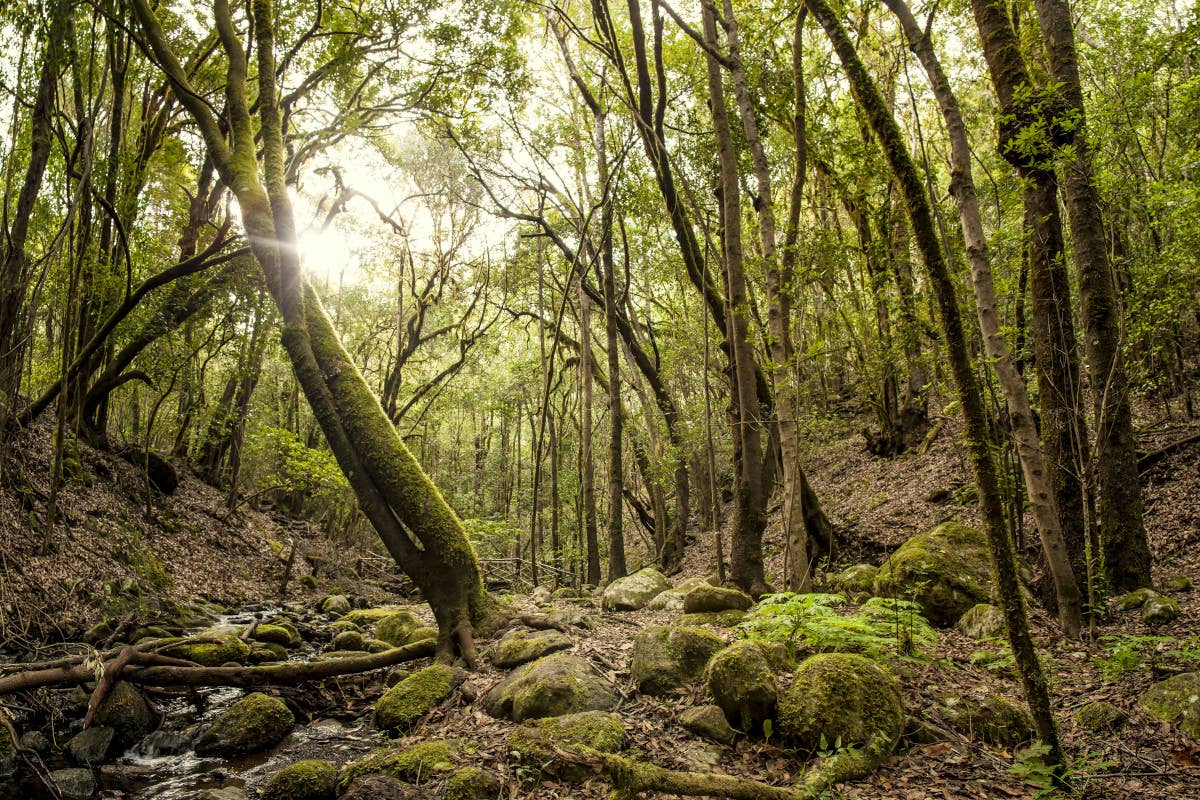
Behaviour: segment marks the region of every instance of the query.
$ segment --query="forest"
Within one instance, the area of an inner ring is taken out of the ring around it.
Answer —
[[[1183,0],[205,0],[19,0],[0,7],[0,800],[326,800],[709,797],[748,800],[1200,798],[1200,344],[1200,5]]]

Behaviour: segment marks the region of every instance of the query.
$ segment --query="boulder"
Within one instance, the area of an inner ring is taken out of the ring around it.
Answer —
[[[792,682],[779,698],[779,733],[802,750],[814,751],[840,741],[842,747],[869,749],[870,753],[889,752],[903,732],[904,717],[898,681],[885,668],[873,660],[860,655],[845,653],[829,653],[812,656],[797,667]]]
[[[292,646],[300,642],[299,632],[293,627],[289,625],[264,623],[256,627],[250,637],[253,641],[275,644],[286,647]]]
[[[428,792],[423,788],[416,787],[385,775],[368,775],[350,782],[344,793],[340,795],[341,800],[428,800]]]
[[[690,772],[708,773],[717,771],[726,752],[725,748],[713,743],[690,741],[684,743],[675,756],[682,764],[683,769]]]
[[[602,609],[609,611],[622,611],[639,610],[645,607],[650,601],[663,592],[671,588],[670,582],[662,573],[650,566],[633,574],[612,582],[605,590],[602,597]]]
[[[84,800],[91,797],[97,792],[98,786],[92,771],[85,768],[56,769],[48,773],[48,779],[58,791],[59,796],[65,800]]]
[[[978,530],[953,522],[945,522],[926,533],[912,537],[893,553],[881,567],[874,583],[874,593],[878,596],[913,600],[921,606],[923,615],[935,625],[946,627],[952,625],[974,605],[989,601],[993,594],[990,554],[985,536]]]
[[[92,726],[73,736],[66,744],[66,751],[73,761],[82,766],[98,766],[105,760],[113,744],[115,732],[112,728],[105,726]]]
[[[778,700],[778,688],[775,675],[765,652],[757,643],[747,640],[739,640],[713,655],[707,667],[707,687],[716,704],[725,714],[729,722],[745,731],[759,729],[764,721],[774,716]]]
[[[182,642],[163,649],[162,654],[172,657],[192,661],[203,666],[215,667],[230,663],[242,663],[250,656],[251,648],[234,633],[217,637],[221,641],[204,643],[194,642]],[[208,632],[202,632],[197,635],[201,638],[209,638]]]
[[[337,778],[338,790],[344,791],[354,783],[366,777],[375,775],[416,784],[424,784],[455,771],[459,747],[457,741],[427,741],[407,747],[384,747],[376,749],[366,756],[342,767]],[[413,797],[428,798],[428,793],[424,792]],[[364,800],[372,796],[363,794]]]
[[[874,591],[874,583],[880,569],[872,564],[863,563],[850,566],[833,576],[829,582],[832,586],[842,592],[850,594],[865,593],[869,594]]]
[[[21,734],[18,741],[20,748],[34,752],[40,755],[44,755],[50,752],[50,743],[47,737],[39,731],[33,730]],[[7,729],[0,733],[0,778],[6,777],[3,764],[5,749],[4,743],[7,737]]]
[[[1002,611],[995,606],[987,603],[980,603],[970,608],[958,621],[955,627],[964,635],[977,640],[1003,639],[1006,633],[1005,622]]]
[[[196,741],[195,751],[200,755],[236,756],[261,751],[278,743],[290,732],[295,721],[292,713],[284,703],[277,698],[256,692],[245,696],[226,709]]]
[[[363,635],[357,631],[346,630],[339,633],[332,639],[330,647],[334,650],[341,651],[363,651],[366,649]]]
[[[337,769],[332,763],[321,760],[303,760],[289,765],[273,775],[262,790],[259,800],[336,800]]]
[[[550,602],[552,595],[549,588],[544,586],[536,586],[530,595],[530,600],[535,604],[540,605],[544,605]]]
[[[337,617],[343,616],[347,614],[351,611],[351,606],[347,597],[339,594],[327,596],[320,602],[319,607],[320,611]]]
[[[738,590],[725,587],[713,586],[705,584],[696,586],[688,591],[684,597],[684,612],[689,614],[696,613],[709,613],[733,610],[746,611],[753,605],[753,599],[748,595]]]
[[[664,695],[697,681],[701,678],[710,659],[724,645],[719,637],[705,629],[673,626],[653,626],[641,630],[634,639],[631,663],[631,676],[641,692],[654,695]]]
[[[1163,587],[1168,591],[1175,592],[1186,592],[1192,590],[1192,584],[1189,578],[1184,575],[1178,575],[1167,579]]]
[[[652,611],[657,611],[664,610],[669,611],[682,612],[684,608],[684,600],[685,592],[676,589],[672,589],[663,592],[655,597],[646,605],[646,609]]]
[[[95,724],[112,728],[115,732],[116,746],[123,748],[131,747],[156,728],[158,724],[158,716],[143,695],[131,684],[125,681],[118,681],[98,708],[94,720]]]
[[[720,706],[710,704],[698,706],[688,709],[681,714],[680,721],[685,728],[699,736],[721,744],[730,744],[734,740],[736,733],[730,725],[724,712]]]
[[[955,728],[967,735],[992,745],[1009,748],[1016,747],[1031,742],[1035,736],[1032,717],[1025,707],[1002,696],[994,694],[988,694],[981,697],[945,697],[941,709],[942,715]]]
[[[1087,704],[1078,709],[1075,715],[1075,721],[1083,729],[1092,733],[1106,733],[1114,731],[1123,725],[1126,720],[1126,715],[1122,710],[1112,703],[1107,701],[1095,701]]]
[[[595,774],[587,765],[572,764],[557,757],[553,749],[558,748],[569,751],[576,748],[585,747],[604,753],[616,753],[627,745],[626,733],[620,717],[614,714],[600,711],[586,711],[580,713],[530,720],[514,729],[508,736],[507,745],[509,751],[516,754],[522,763],[563,780],[575,782],[585,780]]]
[[[463,672],[443,664],[434,664],[408,676],[387,690],[376,704],[374,719],[377,728],[392,734],[406,732],[420,719],[449,697],[465,678]]]
[[[1162,596],[1155,596],[1147,600],[1141,609],[1141,618],[1147,624],[1156,627],[1173,621],[1180,616],[1180,608],[1178,602],[1174,599]]]
[[[491,688],[483,698],[484,709],[490,716],[521,722],[526,720],[592,710],[607,711],[615,706],[618,698],[603,679],[599,677],[588,661],[572,654],[560,652],[519,667],[506,678]]]
[[[405,610],[394,612],[379,620],[376,626],[375,639],[385,641],[394,646],[400,646],[404,644],[412,633],[424,625],[412,612]]]
[[[1194,738],[1200,738],[1200,671],[1180,674],[1155,684],[1140,696],[1139,703],[1146,712],[1155,717],[1176,724],[1186,734]]]
[[[1132,591],[1123,596],[1116,601],[1114,605],[1114,609],[1119,612],[1123,612],[1137,610],[1142,608],[1148,600],[1159,596],[1157,592],[1148,587],[1143,587]]]
[[[421,641],[432,640],[436,640],[439,636],[439,631],[436,627],[428,626],[421,626],[410,632],[406,638],[404,644],[413,644]],[[376,642],[381,640],[372,640]]]
[[[743,622],[747,616],[746,612],[734,609],[718,612],[708,612],[685,614],[680,618],[679,623],[684,626],[692,626],[709,625],[724,628],[731,628]]]
[[[404,605],[386,605],[352,610],[337,622],[346,622],[352,624],[361,629],[376,624],[385,618],[402,611],[410,611]]]
[[[488,657],[495,666],[501,669],[509,669],[536,660],[552,653],[570,648],[573,644],[568,637],[556,630],[530,631],[515,629],[507,632],[489,651]]]
[[[463,767],[455,771],[446,781],[442,788],[441,800],[490,800],[500,796],[502,784],[497,775],[487,770],[477,767]]]

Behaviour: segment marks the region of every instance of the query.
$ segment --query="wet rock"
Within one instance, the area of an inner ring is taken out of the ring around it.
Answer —
[[[193,737],[185,732],[162,729],[149,734],[134,746],[135,753],[144,757],[151,758],[169,755],[176,755],[191,749]]]
[[[486,712],[494,717],[511,719],[517,722],[538,718],[592,710],[607,711],[616,705],[617,697],[604,680],[598,676],[588,661],[572,654],[560,652],[519,667],[484,696],[483,705]]]
[[[248,796],[245,790],[239,787],[233,786],[228,787],[224,787],[204,789],[196,796],[196,800],[248,800]]]
[[[389,643],[394,646],[400,646],[404,644],[412,633],[424,625],[414,614],[406,610],[394,612],[379,620],[375,633],[375,638]]]
[[[1146,712],[1155,717],[1176,724],[1184,733],[1194,738],[1200,738],[1200,671],[1180,674],[1155,684],[1140,696],[1139,703]]]
[[[1119,708],[1108,701],[1095,701],[1087,704],[1078,709],[1075,715],[1076,722],[1082,729],[1094,733],[1104,733],[1114,731],[1121,727],[1126,720],[1126,714]]]
[[[43,755],[49,752],[50,748],[50,743],[46,736],[38,730],[24,732],[19,738],[19,744],[21,748],[27,750]],[[0,761],[4,760],[2,754],[4,750],[3,741],[8,731],[5,730],[0,736]],[[2,766],[0,766],[0,778],[4,777],[4,771]]]
[[[392,734],[405,732],[420,719],[445,700],[464,679],[463,671],[441,664],[434,664],[408,676],[386,691],[376,704],[374,719],[377,728]]]
[[[243,697],[220,715],[209,729],[198,738],[195,749],[199,755],[235,756],[264,750],[276,744],[288,735],[295,722],[292,713],[280,699],[256,692]]]
[[[341,800],[428,800],[429,794],[425,789],[416,787],[385,775],[368,775],[353,781],[341,796]]]
[[[259,800],[333,800],[336,796],[337,768],[330,762],[319,760],[303,760],[292,764],[274,774],[264,787]]]
[[[1178,602],[1171,598],[1160,596],[1155,596],[1147,600],[1141,609],[1141,618],[1148,625],[1157,626],[1172,622],[1180,616],[1180,608]]]
[[[248,658],[249,662],[255,664],[261,664],[285,661],[288,659],[288,652],[283,646],[273,643],[253,642],[250,654]]]
[[[778,700],[778,688],[773,670],[763,649],[750,640],[739,640],[715,654],[709,663],[707,673],[707,686],[710,694],[731,723],[746,731],[761,728],[762,722],[774,716]]]
[[[427,741],[408,747],[384,747],[376,749],[366,756],[348,764],[341,769],[338,776],[338,788],[343,790],[366,776],[379,775],[398,781],[413,783],[426,783],[455,771],[459,747],[457,741]],[[428,793],[413,796],[427,798]],[[363,794],[364,800],[371,796]]]
[[[652,626],[639,631],[634,641],[631,663],[631,676],[641,692],[654,695],[663,695],[701,679],[708,661],[724,645],[719,637],[705,629],[673,626]]]
[[[530,631],[515,629],[506,633],[490,650],[488,657],[495,666],[501,669],[509,669],[536,660],[552,653],[570,648],[573,644],[568,637],[556,630]]]
[[[684,626],[692,626],[709,625],[724,628],[732,628],[745,620],[746,612],[738,610],[725,610],[727,611],[685,614],[680,618],[679,623]]]
[[[111,727],[115,731],[116,745],[122,748],[127,748],[135,744],[158,726],[158,716],[143,695],[131,684],[125,681],[118,681],[98,708],[94,719],[95,725]]]
[[[952,625],[967,611],[976,604],[988,602],[994,592],[990,568],[990,555],[984,535],[978,530],[953,522],[946,522],[926,533],[912,537],[893,553],[881,567],[875,581],[874,588],[876,596],[912,599],[921,606],[923,615],[933,624],[944,627]]]
[[[684,597],[684,612],[689,614],[696,613],[710,613],[734,610],[739,611],[747,611],[753,604],[753,598],[737,589],[707,585],[699,585],[688,591]]]
[[[514,729],[508,736],[507,744],[509,751],[516,754],[522,763],[562,780],[574,782],[584,780],[595,774],[591,768],[562,760],[554,753],[554,747],[569,751],[583,746],[604,753],[616,753],[627,745],[627,736],[621,720],[616,714],[598,711],[588,711],[574,714],[531,720]]]
[[[96,793],[98,786],[92,771],[84,768],[70,768],[50,771],[48,775],[49,780],[65,800],[83,800],[91,797]]]
[[[251,636],[254,641],[279,645],[285,647],[290,647],[300,642],[299,634],[294,627],[277,624],[265,623],[257,626]]]
[[[164,649],[163,654],[172,657],[192,661],[203,666],[220,666],[227,663],[242,663],[250,656],[250,647],[235,634],[221,636],[219,642],[204,643],[182,642]],[[201,632],[199,638],[208,638],[207,632]]]
[[[602,597],[602,609],[609,611],[622,611],[639,610],[645,607],[654,597],[671,588],[670,582],[662,573],[650,566],[633,574],[612,582],[605,590]]]
[[[710,704],[698,706],[688,709],[681,714],[680,721],[685,728],[699,736],[721,744],[730,744],[734,740],[736,733],[730,725],[724,712],[720,706]]]
[[[992,745],[1011,748],[1030,742],[1034,737],[1033,719],[1024,706],[995,694],[989,694],[982,697],[946,697],[941,713],[955,728],[967,735]]]
[[[830,581],[831,585],[838,590],[851,594],[860,593],[871,594],[874,590],[874,583],[879,571],[875,565],[863,563],[850,566],[833,576]]]
[[[978,640],[1000,639],[1004,638],[1006,631],[1003,612],[993,604],[981,603],[970,608],[956,623],[956,627],[960,632],[969,637]]]
[[[849,653],[830,653],[812,656],[797,667],[792,683],[779,698],[779,733],[802,749],[815,751],[824,743],[840,741],[843,747],[864,748],[873,741],[872,751],[890,752],[903,730],[904,717],[898,682],[888,671],[872,659]]]
[[[365,646],[364,639],[361,633],[347,630],[336,635],[331,642],[331,649],[341,651],[365,651]]]
[[[343,595],[331,595],[326,597],[320,602],[319,607],[320,611],[331,615],[340,617],[348,614],[351,610],[351,606],[347,597]]]
[[[113,745],[115,732],[112,728],[105,726],[92,726],[77,734],[68,741],[65,750],[75,763],[85,766],[99,765],[104,761]]]

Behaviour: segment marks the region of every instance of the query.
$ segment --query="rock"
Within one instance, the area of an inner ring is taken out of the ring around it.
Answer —
[[[778,700],[778,688],[773,670],[763,649],[750,640],[738,640],[714,655],[707,668],[707,687],[717,706],[721,708],[729,722],[746,731],[760,728],[763,721],[774,716]]]
[[[347,597],[343,595],[331,595],[323,598],[319,605],[319,610],[327,614],[339,617],[346,615],[351,611],[351,606]]]
[[[386,618],[400,612],[409,610],[405,606],[397,605],[387,605],[353,610],[338,621],[347,622],[360,628],[374,625]]]
[[[113,634],[115,621],[111,619],[105,619],[95,624],[84,633],[83,640],[86,644],[96,645],[103,641]]]
[[[331,622],[327,627],[328,631],[332,631],[334,636],[338,633],[346,631],[351,631],[361,633],[363,632],[359,625],[344,618]]]
[[[563,780],[574,782],[585,780],[595,774],[589,766],[568,763],[557,757],[554,751],[556,747],[569,751],[574,748],[585,747],[604,753],[616,753],[627,745],[627,737],[621,718],[614,714],[600,711],[586,711],[579,713],[531,720],[514,729],[508,736],[507,745],[510,751],[517,754],[522,763]]]
[[[158,717],[142,694],[131,684],[125,681],[118,681],[98,708],[94,720],[95,725],[111,727],[115,732],[116,745],[121,748],[131,747],[156,728],[158,723]]]
[[[501,669],[509,669],[538,659],[557,651],[568,649],[572,646],[571,640],[561,632],[555,630],[529,631],[515,629],[508,632],[491,648],[488,657],[495,666]]]
[[[50,743],[46,736],[39,731],[34,730],[25,732],[20,736],[18,741],[20,748],[34,752],[40,755],[48,753],[50,749]],[[6,728],[0,735],[0,762],[3,761],[4,747],[3,742],[7,734]],[[5,777],[4,768],[0,765],[0,778]]]
[[[1148,587],[1143,587],[1130,592],[1125,595],[1115,602],[1114,609],[1119,612],[1123,612],[1141,609],[1149,599],[1159,596],[1157,592]]]
[[[1078,709],[1075,715],[1076,722],[1082,729],[1094,733],[1105,733],[1114,731],[1122,726],[1126,719],[1125,713],[1112,703],[1105,701],[1095,701],[1087,704]]]
[[[195,800],[248,800],[248,796],[245,790],[239,787],[233,786],[223,787],[202,789],[199,794],[195,796]]]
[[[411,670],[401,666],[397,666],[390,669],[386,675],[384,683],[389,688],[397,684],[411,675]]]
[[[336,796],[337,769],[332,763],[321,760],[303,760],[292,764],[274,774],[264,787],[259,800],[334,800]]]
[[[680,721],[685,728],[697,735],[721,744],[730,744],[734,740],[736,733],[730,725],[724,712],[720,706],[710,704],[698,706],[688,709],[681,714]]]
[[[406,610],[394,612],[379,620],[375,633],[375,638],[396,646],[404,645],[411,633],[424,625],[414,614]]]
[[[363,645],[367,652],[372,653],[379,653],[394,648],[390,643],[380,640],[371,638],[373,639],[365,639]]]
[[[1200,671],[1180,674],[1155,684],[1140,696],[1139,703],[1146,712],[1157,718],[1177,724],[1182,731],[1193,738],[1200,738]]]
[[[411,644],[432,639],[436,640],[439,636],[439,632],[437,628],[429,626],[421,626],[411,632],[405,640],[404,644]]]
[[[736,589],[707,585],[699,585],[689,590],[684,597],[684,612],[690,614],[720,612],[732,610],[747,611],[753,604],[753,599],[748,595]]]
[[[923,614],[933,624],[944,627],[952,625],[975,604],[988,602],[994,592],[990,568],[990,555],[984,535],[975,529],[953,522],[945,522],[928,532],[912,537],[893,553],[881,567],[875,581],[874,592],[877,596],[914,600],[921,606]]]
[[[211,727],[198,738],[195,748],[198,755],[236,756],[264,750],[278,743],[289,733],[295,721],[292,713],[284,703],[277,698],[256,692],[243,697],[219,715]]]
[[[428,800],[429,795],[425,789],[416,787],[384,775],[369,775],[353,781],[341,796],[341,800]]]
[[[47,778],[54,785],[61,797],[67,800],[81,800],[92,797],[97,791],[97,783],[91,770],[84,768],[69,768],[50,771]]]
[[[115,732],[111,727],[95,725],[78,733],[67,742],[66,751],[74,762],[83,766],[100,765],[105,759],[113,745]]]
[[[1168,591],[1175,592],[1186,592],[1192,590],[1192,584],[1189,578],[1183,575],[1178,575],[1167,579],[1163,587]]]
[[[1178,602],[1171,598],[1159,596],[1149,598],[1141,609],[1142,620],[1149,625],[1158,626],[1172,621],[1178,618],[1180,614],[1180,608]]]
[[[560,652],[519,667],[506,678],[487,692],[483,699],[484,710],[493,717],[509,718],[517,722],[538,718],[592,710],[605,711],[612,709],[617,703],[617,696],[597,674],[587,660],[568,653]]]
[[[724,748],[713,743],[691,741],[685,743],[677,756],[683,763],[683,767],[686,771],[703,773],[716,771],[720,764],[725,752]]]
[[[250,656],[250,647],[236,635],[220,636],[221,641],[210,643],[193,643],[183,642],[164,649],[162,654],[191,661],[204,666],[216,667],[228,663],[242,663]],[[198,635],[203,638],[207,638],[205,632]]]
[[[704,577],[691,577],[683,580],[674,586],[674,590],[684,594],[694,588],[707,585],[716,586],[721,584],[716,574]]]
[[[746,612],[738,610],[725,610],[727,611],[685,614],[679,619],[679,624],[685,626],[691,626],[710,625],[723,628],[731,628],[743,622],[747,616]]]
[[[257,626],[251,636],[254,641],[266,643],[271,643],[286,647],[299,643],[300,637],[297,631],[291,626],[286,627],[279,624],[269,624],[265,623]]]
[[[645,607],[647,610],[656,611],[664,610],[669,611],[682,612],[684,608],[684,598],[685,592],[676,589],[672,589],[663,592],[651,600]]]
[[[622,611],[639,610],[645,607],[654,597],[671,588],[669,581],[662,573],[650,566],[633,574],[615,581],[608,585],[603,594],[601,603],[604,610],[611,611]]]
[[[530,595],[530,599],[534,604],[541,605],[549,603],[552,597],[551,592],[547,587],[541,586],[536,586]]]
[[[458,754],[458,743],[454,741],[428,741],[405,748],[385,747],[376,749],[363,758],[347,764],[340,770],[337,781],[338,789],[342,790],[366,776],[379,775],[395,780],[413,783],[425,783],[454,771],[456,767],[455,760]],[[427,798],[429,794],[424,792],[413,797]],[[373,797],[363,794],[364,800]]]
[[[288,659],[288,651],[281,645],[271,643],[253,642],[248,660],[254,664],[261,664],[285,661]]]
[[[1021,705],[996,694],[989,694],[980,698],[970,697],[948,697],[942,708],[942,714],[955,728],[968,735],[990,744],[1002,747],[1012,748],[1032,741],[1034,737],[1033,720],[1028,711]]]
[[[302,588],[312,591],[318,589],[318,584],[316,578],[310,574],[304,574],[299,577],[298,582]]]
[[[631,663],[631,676],[641,692],[654,695],[664,695],[699,680],[712,656],[723,647],[722,639],[705,629],[671,626],[653,626],[642,629],[634,639]]]
[[[462,683],[464,676],[461,671],[443,664],[434,664],[408,676],[386,691],[376,704],[374,719],[376,727],[391,734],[405,732],[421,718],[451,695],[455,688]]]
[[[1004,639],[1006,632],[1005,623],[1002,611],[995,606],[985,603],[980,603],[970,608],[959,620],[956,624],[956,628],[964,635],[977,640]]]
[[[18,764],[16,742],[13,741],[10,731],[6,726],[0,726],[0,781],[15,774]]]
[[[465,767],[457,770],[447,779],[442,789],[441,800],[490,800],[500,796],[501,782],[497,775],[487,770],[476,767]]]
[[[366,650],[363,635],[355,631],[346,630],[338,634],[332,639],[330,647],[334,650],[343,651],[362,651]]]
[[[191,749],[193,738],[189,733],[182,731],[175,731],[164,729],[160,729],[149,734],[135,745],[134,750],[137,754],[149,758],[153,758],[168,755],[177,755]]]
[[[850,653],[827,653],[808,658],[798,666],[792,682],[779,698],[779,733],[802,750],[814,751],[840,741],[841,747],[867,750],[878,758],[889,753],[904,729],[904,716],[898,681],[886,669],[872,659]],[[862,765],[866,771],[873,767],[872,763]]]
[[[831,585],[843,592],[851,594],[860,593],[865,593],[869,594],[874,591],[874,583],[880,569],[872,564],[864,563],[850,566],[833,576],[830,581]]]

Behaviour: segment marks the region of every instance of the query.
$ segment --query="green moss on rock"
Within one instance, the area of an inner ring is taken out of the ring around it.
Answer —
[[[602,609],[609,611],[625,611],[642,609],[656,596],[671,588],[669,580],[659,571],[650,566],[633,574],[612,582],[605,590],[602,597]]]
[[[428,741],[405,748],[390,747],[378,748],[363,758],[346,765],[339,771],[337,784],[339,792],[343,792],[355,780],[368,775],[382,775],[415,784],[424,783],[454,771],[460,747],[457,741]]]
[[[287,736],[295,722],[292,713],[280,699],[256,692],[243,697],[219,716],[213,724],[196,742],[196,752],[201,755],[233,756],[256,752],[271,747]]]
[[[775,673],[765,652],[757,643],[747,640],[739,640],[713,655],[707,667],[707,687],[716,704],[722,709],[731,724],[747,731],[761,728],[763,721],[774,716],[778,699],[778,689]]]
[[[705,584],[700,584],[689,590],[684,596],[684,612],[690,614],[720,612],[732,610],[747,611],[753,604],[753,599],[748,595],[736,589]]]
[[[571,648],[572,642],[568,637],[556,630],[530,631],[515,629],[506,633],[489,651],[488,657],[495,666],[502,669],[508,669],[528,663],[555,652]]]
[[[1075,721],[1084,730],[1094,733],[1104,733],[1114,731],[1124,724],[1126,716],[1119,708],[1110,702],[1104,701],[1096,701],[1087,704],[1078,709],[1075,715]]]
[[[395,646],[403,645],[412,633],[424,625],[411,611],[403,610],[394,612],[379,620],[376,626],[375,638],[389,643]]]
[[[414,644],[421,641],[433,640],[438,638],[439,632],[437,628],[429,626],[422,626],[412,631],[405,640],[404,644]]]
[[[386,691],[376,704],[374,717],[376,727],[389,733],[401,733],[406,731],[422,717],[446,699],[463,680],[462,672],[443,664],[434,664],[408,676]]]
[[[1171,598],[1162,596],[1155,596],[1147,600],[1141,609],[1141,618],[1146,624],[1157,627],[1175,620],[1180,616],[1180,607],[1177,601]]]
[[[704,612],[685,614],[679,618],[680,625],[693,627],[704,625],[725,628],[731,628],[746,620],[747,615],[745,611],[733,609],[717,612]]]
[[[957,729],[967,735],[993,745],[1010,748],[1031,742],[1034,737],[1033,719],[1025,707],[1000,695],[988,694],[981,697],[947,697],[942,707],[942,715]]]
[[[946,522],[926,533],[912,537],[897,549],[881,567],[875,581],[875,595],[916,601],[920,605],[924,616],[935,625],[951,626],[974,605],[989,601],[993,593],[990,553],[984,535],[978,530],[953,522]]]
[[[221,636],[219,642],[203,643],[185,641],[165,649],[162,654],[175,658],[179,658],[197,663],[203,666],[220,666],[227,663],[243,663],[250,656],[250,646],[235,634]],[[206,636],[203,631],[200,636]]]
[[[838,590],[849,594],[864,593],[871,594],[874,590],[874,582],[880,570],[876,565],[863,563],[850,566],[833,576],[830,581],[831,585]]]
[[[331,595],[326,597],[320,602],[319,607],[320,611],[339,617],[343,616],[351,611],[351,606],[348,598],[343,595]]]
[[[499,795],[501,784],[499,778],[493,773],[478,767],[465,767],[457,770],[447,779],[442,789],[441,800],[491,800]]]
[[[113,728],[118,746],[125,748],[137,743],[157,726],[158,718],[149,703],[133,685],[125,681],[118,681],[98,708],[94,720],[95,725]]]
[[[956,623],[957,630],[967,636],[977,640],[1003,639],[1006,632],[1005,622],[1002,611],[994,605],[981,603],[970,608]]]
[[[293,626],[280,624],[263,623],[256,627],[250,638],[255,641],[259,642],[276,644],[281,646],[288,647],[299,643],[300,639],[298,632]]]
[[[330,762],[319,760],[304,760],[294,763],[274,774],[262,790],[260,800],[333,800],[336,796],[337,768]]]
[[[605,753],[616,753],[627,745],[627,737],[621,718],[614,714],[597,710],[529,721],[513,730],[509,735],[507,744],[510,752],[515,753],[521,762],[546,774],[568,781],[585,780],[595,774],[589,767],[564,761],[555,754],[554,747],[569,751],[582,747]]]
[[[894,746],[903,728],[903,713],[898,682],[884,667],[872,659],[850,653],[829,653],[812,656],[798,666],[792,682],[779,699],[779,733],[802,749],[813,751],[819,748],[823,739],[827,744],[840,740],[844,747],[862,747],[875,738],[882,738]]]
[[[705,629],[674,626],[652,626],[642,630],[635,636],[631,661],[631,676],[641,692],[654,695],[666,694],[700,679],[708,662],[724,644],[719,637]]]
[[[330,645],[333,650],[342,651],[365,651],[364,638],[362,634],[356,631],[347,630],[339,633],[333,638]]]
[[[352,610],[339,620],[348,622],[361,628],[373,625],[390,616],[402,611],[409,611],[406,607],[399,605],[387,605],[383,606]]]
[[[1114,605],[1115,610],[1119,612],[1124,612],[1141,609],[1149,599],[1159,596],[1157,592],[1148,587],[1143,587],[1130,592],[1118,599]]]
[[[1139,699],[1139,703],[1146,712],[1157,718],[1177,724],[1182,731],[1193,738],[1200,738],[1200,671],[1180,674],[1151,686]]]
[[[15,774],[18,764],[16,746],[7,727],[0,725],[0,781]]]
[[[519,667],[484,696],[483,705],[488,714],[500,718],[507,718],[520,722],[531,719],[561,715],[591,710],[602,711],[610,710],[617,704],[617,696],[595,672],[589,661],[569,653],[559,652]]]

